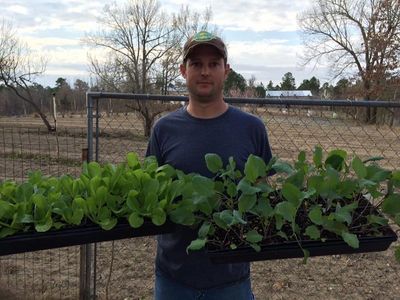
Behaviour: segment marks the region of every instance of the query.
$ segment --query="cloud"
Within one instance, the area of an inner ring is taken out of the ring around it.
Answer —
[[[29,14],[29,10],[26,6],[18,5],[10,5],[12,6],[5,7],[5,10],[9,12],[23,15],[27,15]]]
[[[312,0],[293,1],[271,0],[267,1],[251,0],[239,0],[235,1],[215,1],[211,2],[205,1],[194,1],[190,3],[190,8],[194,11],[202,12],[207,6],[211,8],[213,13],[213,17],[212,22],[226,30],[249,30],[257,32],[262,31],[294,31],[298,29],[297,22],[297,14],[311,5]],[[189,1],[175,0],[161,1],[169,11],[173,11],[177,6],[189,4]]]
[[[212,23],[220,27],[222,33],[228,44],[229,58],[233,68],[247,78],[253,75],[263,82],[271,80],[279,82],[284,73],[290,71],[306,78],[311,78],[305,72],[298,67],[298,54],[302,50],[297,33],[297,14],[307,8],[312,0],[293,1],[275,0],[264,1],[254,0],[238,0],[224,1],[202,0],[198,1],[180,0],[160,0],[161,10],[171,13],[175,13],[179,11],[181,5],[189,5],[189,9],[193,12],[203,12],[206,7],[210,7],[213,12]],[[46,75],[50,78],[59,77],[88,76],[87,69],[87,48],[81,43],[81,39],[86,33],[99,29],[95,19],[101,15],[105,4],[112,4],[113,0],[95,0],[91,1],[73,0],[1,0],[2,6],[0,17],[12,22],[21,40],[25,41],[32,50],[48,59]],[[127,0],[117,0],[117,5],[123,5]]]

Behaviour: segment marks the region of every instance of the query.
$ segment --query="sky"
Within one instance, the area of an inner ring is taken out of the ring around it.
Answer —
[[[316,76],[322,83],[331,80],[325,67],[302,67],[301,56],[303,49],[297,18],[298,14],[310,7],[312,0],[232,0],[228,1],[198,0],[159,0],[161,10],[170,13],[178,13],[182,5],[188,5],[191,11],[203,12],[206,7],[210,7],[213,13],[211,23],[219,28],[221,35],[228,47],[228,59],[232,68],[247,79],[254,75],[257,83],[261,82],[266,86],[271,79],[275,85],[280,83],[284,74],[290,71],[294,76],[298,87],[303,80]],[[105,5],[124,4],[125,0],[112,1],[108,0],[0,0],[0,19],[11,23],[18,37],[28,45],[33,52],[46,58],[47,64],[45,73],[35,80],[45,86],[54,86],[58,77],[66,78],[71,85],[77,78],[90,82],[87,56],[90,48],[81,42],[86,33],[95,32],[98,28],[97,18],[101,15]]]

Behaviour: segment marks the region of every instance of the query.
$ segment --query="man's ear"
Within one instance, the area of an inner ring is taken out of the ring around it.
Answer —
[[[180,71],[182,76],[186,79],[186,66],[185,64],[181,64],[180,67]]]

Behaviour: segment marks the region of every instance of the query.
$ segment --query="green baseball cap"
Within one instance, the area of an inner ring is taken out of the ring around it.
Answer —
[[[191,51],[196,47],[200,45],[204,45],[204,44],[213,46],[218,50],[226,62],[227,58],[227,50],[225,44],[220,37],[206,31],[200,31],[194,35],[190,38],[188,40],[185,44],[183,50],[183,61],[186,61]]]

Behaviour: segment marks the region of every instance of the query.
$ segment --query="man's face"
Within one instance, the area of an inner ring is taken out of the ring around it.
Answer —
[[[229,65],[225,63],[223,58],[215,47],[208,45],[199,45],[193,49],[185,64],[181,66],[180,70],[182,75],[186,80],[187,87],[190,95],[203,102],[210,102],[222,96],[223,84],[229,72]]]

